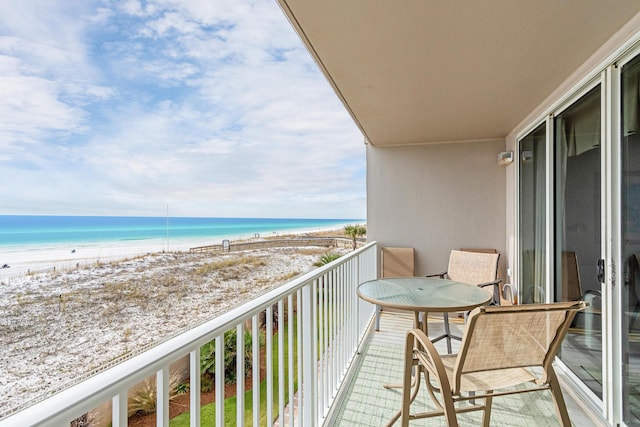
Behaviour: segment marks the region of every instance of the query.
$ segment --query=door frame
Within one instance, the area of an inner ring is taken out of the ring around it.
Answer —
[[[553,300],[555,226],[554,163],[554,118],[597,85],[601,84],[601,212],[601,258],[605,260],[605,272],[604,281],[601,285],[602,297],[602,356],[603,390],[601,400],[560,361],[558,370],[571,385],[577,396],[595,416],[601,417],[612,425],[627,426],[624,422],[623,369],[624,352],[622,330],[625,313],[623,305],[624,288],[622,243],[622,126],[621,122],[622,110],[621,78],[624,65],[640,56],[640,31],[618,47],[574,84],[535,116],[512,137],[515,151],[519,157],[522,151],[520,142],[541,124],[546,122],[546,258],[545,274],[547,303]],[[521,244],[520,239],[520,173],[519,162],[515,162],[514,221],[515,244],[512,250],[511,264],[514,268],[514,279],[519,281],[522,267],[520,263]]]

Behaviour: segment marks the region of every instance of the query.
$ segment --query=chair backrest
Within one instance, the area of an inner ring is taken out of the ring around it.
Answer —
[[[575,252],[569,251],[562,251],[562,273],[561,284],[558,297],[560,301],[575,301],[583,299],[577,256]],[[523,253],[522,265],[525,288],[524,301],[544,301],[545,297],[545,293],[544,288],[534,281],[536,266],[536,258],[535,251],[526,249]]]
[[[526,367],[542,367],[544,371],[543,381],[546,381],[546,375],[577,311],[584,309],[588,305],[583,301],[546,304],[533,304],[514,306],[487,306],[476,308],[470,313],[454,370],[455,388],[459,389],[461,375],[466,373]]]
[[[495,249],[485,248],[460,248],[460,251],[473,252],[485,253],[489,253],[494,254],[499,252]]]
[[[498,264],[500,253],[492,253],[474,252],[458,250],[452,250],[450,255],[447,274],[451,280],[475,285],[488,282],[495,281],[497,275]],[[492,293],[494,289],[486,288],[488,292]]]
[[[581,300],[583,297],[581,286],[577,257],[575,252],[565,251],[562,254],[562,274],[561,301],[572,301]]]
[[[383,247],[382,250],[382,278],[395,277],[414,277],[414,248]]]

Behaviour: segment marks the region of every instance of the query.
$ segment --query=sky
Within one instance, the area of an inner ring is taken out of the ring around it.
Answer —
[[[274,0],[7,0],[0,3],[0,214],[109,215],[165,216],[168,207],[170,216],[328,218],[365,218],[365,146],[363,137]]]

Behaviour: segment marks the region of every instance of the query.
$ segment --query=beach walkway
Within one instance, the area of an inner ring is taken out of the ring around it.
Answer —
[[[338,237],[299,237],[301,238],[281,239],[267,239],[255,241],[245,241],[234,243],[227,240],[219,244],[194,247],[190,248],[189,252],[195,253],[200,252],[229,252],[282,247],[302,247],[306,246],[331,247],[352,247],[352,242],[350,239]]]

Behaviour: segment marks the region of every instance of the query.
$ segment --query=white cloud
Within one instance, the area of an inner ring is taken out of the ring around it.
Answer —
[[[12,148],[0,154],[1,179],[11,175],[16,187],[0,188],[0,197],[11,200],[4,213],[43,213],[38,205],[45,203],[58,213],[151,214],[169,202],[175,215],[242,216],[364,217],[364,146],[361,135],[274,2],[268,0],[245,2],[171,0],[106,2],[50,3],[46,14],[29,14],[36,1],[26,1],[18,14],[28,22],[37,22],[44,30],[5,25],[6,18],[0,22],[0,50],[0,78],[10,79],[9,85],[0,84],[0,115],[9,119],[0,121],[0,143]],[[64,36],[48,41],[45,36],[60,23],[70,25]],[[27,141],[39,149],[28,148]]]

